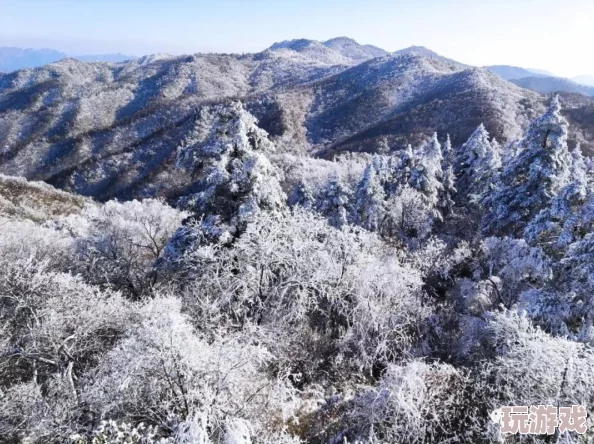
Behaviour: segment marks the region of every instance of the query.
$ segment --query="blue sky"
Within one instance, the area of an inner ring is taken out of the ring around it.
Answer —
[[[559,75],[567,76],[594,73],[594,59],[591,55],[591,46],[594,41],[594,0],[453,0],[209,0],[0,0],[0,46],[49,47],[75,55],[79,54],[119,52],[136,55],[159,52],[180,53],[207,52],[254,52],[262,50],[277,41],[302,37],[321,40],[344,35],[391,51],[412,45],[423,45],[445,56],[473,65],[504,64],[549,70]]]

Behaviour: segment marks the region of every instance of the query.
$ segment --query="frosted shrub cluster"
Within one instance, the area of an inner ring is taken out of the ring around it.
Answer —
[[[593,185],[586,166],[592,161],[567,148],[567,125],[556,98],[547,112],[532,123],[522,139],[512,142],[504,154],[482,125],[461,146],[453,147],[448,136],[434,134],[416,148],[395,149],[384,139],[380,155],[349,155],[330,161],[300,159],[299,168],[288,167],[294,156],[269,161],[274,145],[239,101],[201,108],[177,153],[180,171],[195,178],[187,194],[173,201],[86,202],[62,206],[42,205],[34,211],[0,210],[0,437],[5,442],[100,444],[125,443],[242,444],[590,442],[594,436],[566,432],[551,436],[502,436],[489,414],[503,405],[586,405],[592,422],[594,399],[594,295]],[[16,178],[12,193],[33,193],[40,188]],[[53,195],[50,188],[43,188],[44,200]]]

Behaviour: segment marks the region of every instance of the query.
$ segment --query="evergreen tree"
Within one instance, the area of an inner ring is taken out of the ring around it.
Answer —
[[[541,210],[528,225],[525,231],[525,236],[528,241],[534,244],[539,244],[551,254],[563,254],[559,250],[576,240],[580,232],[584,230],[583,224],[590,225],[583,219],[588,219],[587,215],[588,211],[584,212],[583,206],[591,195],[591,191],[588,182],[585,162],[579,146],[577,146],[572,153],[571,182],[561,190],[559,194],[553,198],[550,207]]]
[[[521,140],[513,140],[505,146],[502,152],[502,163],[504,167],[510,163],[521,151],[522,147],[521,146]]]
[[[394,155],[390,157],[389,168],[388,166],[389,171],[386,178],[385,186],[385,190],[388,196],[394,195],[402,187],[409,184],[411,180],[412,173],[418,163],[418,159],[410,144],[405,149],[398,152]]]
[[[196,129],[178,150],[178,165],[193,171],[198,179],[193,187],[198,191],[179,200],[180,207],[193,213],[191,220],[200,221],[200,230],[206,238],[225,242],[241,234],[261,210],[277,212],[282,210],[286,198],[277,179],[275,170],[265,154],[274,150],[273,144],[268,140],[266,132],[258,127],[256,119],[244,109],[240,102],[232,102],[222,105],[217,105],[202,112],[196,123]],[[205,127],[209,128],[208,132],[203,131]]]
[[[370,231],[378,231],[385,216],[385,204],[386,194],[383,186],[381,182],[381,164],[380,160],[377,156],[369,163],[364,172],[362,178],[357,188],[355,196],[355,215],[354,219],[360,225]]]
[[[455,204],[454,199],[457,192],[455,175],[454,172],[454,151],[453,151],[449,134],[448,135],[446,141],[442,148],[443,156],[442,166],[443,176],[442,184],[443,188],[439,197],[439,206],[444,216],[447,216],[453,213],[453,208]]]
[[[388,141],[386,137],[382,137],[378,142],[378,146],[376,152],[381,155],[387,155],[390,153],[391,149],[389,145]]]
[[[350,215],[352,214],[351,201],[351,192],[343,183],[338,175],[334,175],[328,182],[319,193],[316,203],[316,210],[329,220],[330,225],[338,228],[350,222]]]
[[[292,208],[296,206],[300,206],[306,209],[313,209],[315,205],[316,200],[313,192],[309,185],[305,180],[300,180],[297,184],[289,197],[288,201],[288,205]]]
[[[457,187],[461,197],[467,202],[479,202],[490,190],[497,172],[501,166],[501,162],[498,150],[494,148],[489,140],[489,135],[482,123],[473,133],[465,144],[464,143],[458,152],[457,169]]]
[[[558,97],[554,98],[548,111],[532,123],[520,143],[520,151],[505,167],[500,176],[500,187],[483,201],[488,207],[488,211],[483,220],[483,229],[485,233],[507,235],[519,235],[536,214],[550,205],[552,199],[569,183],[571,158],[567,145],[568,124],[560,112],[561,108]]]
[[[426,205],[435,209],[434,216],[438,219],[442,218],[438,210],[437,212],[437,207],[439,200],[439,195],[443,189],[442,181],[443,177],[442,164],[443,158],[440,144],[435,133],[432,137],[419,151],[417,155],[418,161],[416,165],[412,168],[409,185],[413,188],[422,193],[425,199]]]

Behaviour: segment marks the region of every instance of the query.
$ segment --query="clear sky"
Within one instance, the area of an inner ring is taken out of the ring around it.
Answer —
[[[478,65],[504,64],[549,70],[558,75],[569,77],[584,74],[594,74],[594,59],[591,48],[594,42],[594,0],[258,0],[0,0],[0,46],[47,47],[64,51],[72,55],[120,52],[132,55],[140,55],[157,52],[182,53],[205,52],[257,52],[277,41],[296,38],[323,40],[338,36],[349,36],[362,43],[369,43],[391,51],[414,45],[425,46],[443,55],[467,64]]]

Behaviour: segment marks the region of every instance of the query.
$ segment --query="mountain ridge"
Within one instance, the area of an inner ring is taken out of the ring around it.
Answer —
[[[551,74],[546,74],[541,70],[533,70],[525,68],[508,65],[491,65],[484,67],[497,74],[506,80],[514,80],[529,77],[555,77]]]
[[[176,149],[214,104],[227,100],[241,100],[269,134],[279,153],[326,157],[342,151],[374,151],[385,137],[394,151],[419,141],[438,130],[441,138],[450,133],[453,143],[460,145],[481,122],[502,143],[517,136],[532,118],[544,110],[548,97],[519,87],[485,70],[451,63],[449,59],[418,54],[418,50],[403,54],[390,54],[358,62],[322,44],[303,41],[282,44],[258,54],[236,55],[200,54],[181,56],[158,55],[118,64],[86,63],[67,58],[48,66],[0,75],[0,172],[45,181],[59,188],[104,200],[114,197],[125,199],[153,196],[171,197],[184,194],[192,185],[192,176],[176,169]],[[570,98],[568,113],[573,124],[572,143],[580,142],[586,151],[594,149],[586,135],[590,128],[585,116],[592,101],[580,98]],[[352,43],[339,40],[341,48]]]
[[[524,77],[524,78],[510,80],[519,86],[539,92],[544,93],[553,93],[561,91],[572,93],[580,93],[594,98],[594,87],[579,84],[569,79],[557,77]]]

